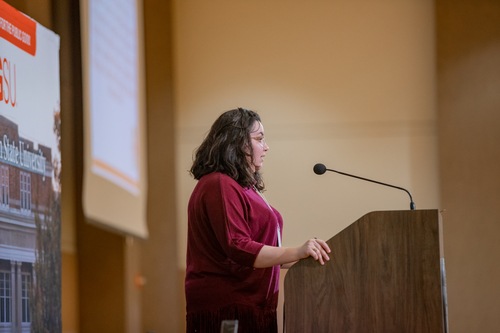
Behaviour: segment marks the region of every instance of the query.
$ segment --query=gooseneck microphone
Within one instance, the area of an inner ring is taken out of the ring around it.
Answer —
[[[394,188],[404,191],[409,195],[410,201],[410,209],[415,211],[416,207],[416,206],[409,191],[401,187],[396,186],[381,182],[350,174],[335,170],[331,169],[328,169],[324,164],[318,163],[314,165],[313,170],[315,174],[320,175],[324,174],[327,171],[335,172],[336,173],[347,176],[355,178],[362,180],[367,181]]]

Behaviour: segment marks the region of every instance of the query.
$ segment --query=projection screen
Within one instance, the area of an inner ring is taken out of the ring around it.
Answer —
[[[146,238],[148,234],[146,219],[145,94],[143,52],[142,2],[138,0],[84,0],[80,2],[81,22],[84,110],[84,154],[83,205],[84,213],[88,221],[120,233]]]

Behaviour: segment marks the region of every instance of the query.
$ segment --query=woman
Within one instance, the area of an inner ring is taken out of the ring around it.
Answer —
[[[187,309],[187,332],[220,332],[222,320],[238,320],[239,332],[277,332],[277,319],[276,314],[278,295],[280,265],[285,266],[304,258],[311,256],[321,264],[328,260],[330,249],[324,241],[314,238],[297,247],[281,247],[282,217],[278,211],[269,205],[261,193],[265,189],[260,171],[269,148],[265,140],[264,128],[258,114],[254,111],[238,108],[224,113],[215,121],[206,137],[198,149],[190,172],[198,182],[191,195],[188,206],[188,230],[187,263],[185,286]]]

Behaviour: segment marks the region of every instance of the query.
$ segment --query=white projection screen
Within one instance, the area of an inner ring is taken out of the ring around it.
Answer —
[[[142,4],[141,0],[82,0],[80,4],[81,22],[84,111],[84,153],[83,210],[88,221],[120,233],[146,238],[148,234],[146,219],[145,93],[143,47]]]

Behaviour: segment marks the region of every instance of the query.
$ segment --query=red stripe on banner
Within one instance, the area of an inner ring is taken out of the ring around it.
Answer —
[[[1,0],[0,1],[0,38],[3,38],[19,48],[32,55],[35,55],[36,51],[36,30],[37,24],[38,23]]]

